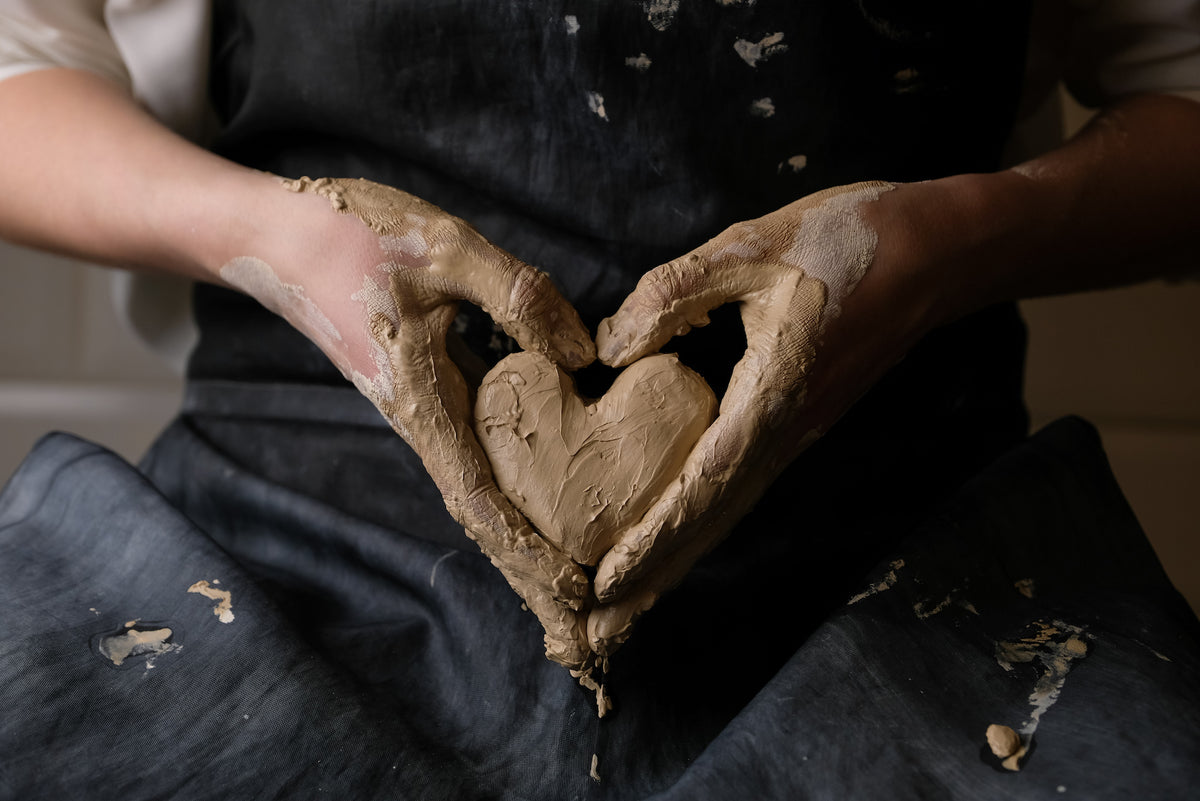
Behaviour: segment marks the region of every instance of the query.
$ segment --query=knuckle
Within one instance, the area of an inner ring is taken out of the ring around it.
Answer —
[[[514,263],[509,265],[509,269],[513,271],[511,288],[509,294],[507,311],[512,318],[525,319],[535,318],[549,306],[554,293],[550,279],[547,275],[531,267]]]
[[[673,260],[653,270],[644,277],[639,288],[648,302],[660,307],[670,307],[675,301],[693,294],[701,287],[707,275],[707,265],[696,253]]]

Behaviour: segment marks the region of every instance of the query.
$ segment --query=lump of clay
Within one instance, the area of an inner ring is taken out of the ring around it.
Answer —
[[[475,414],[476,433],[492,464],[497,485],[540,533],[580,564],[595,565],[623,530],[638,521],[670,481],[676,477],[693,446],[714,419],[718,402],[703,378],[680,363],[676,355],[655,354],[626,367],[603,397],[593,402],[580,398],[570,377],[544,356],[523,351],[505,358],[486,375],[478,393]]]
[[[998,724],[990,724],[986,731],[986,737],[989,747],[994,755],[1002,760],[1002,764],[1006,769],[1014,771],[1019,770],[1019,763],[1027,750],[1017,732],[1010,727]]]

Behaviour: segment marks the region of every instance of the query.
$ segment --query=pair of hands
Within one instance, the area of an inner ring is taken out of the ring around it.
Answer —
[[[309,336],[379,409],[422,459],[451,512],[543,623],[548,658],[578,671],[611,654],[628,637],[632,624],[748,511],[783,468],[826,429],[927,328],[928,308],[910,308],[890,327],[877,316],[891,293],[903,290],[905,270],[881,256],[882,203],[905,190],[885,184],[858,184],[817,193],[757,220],[737,224],[697,250],[647,273],[616,313],[601,324],[594,344],[575,311],[543,274],[489,243],[468,224],[404,192],[361,180],[284,181],[313,214],[324,204],[307,252],[285,237],[265,244],[263,253],[234,258],[221,269],[222,280],[253,295]],[[582,367],[598,356],[603,363],[620,368],[658,350],[671,338],[707,322],[707,312],[726,303],[740,302],[748,349],[735,369],[716,420],[699,440],[677,477],[637,525],[625,532],[598,565],[594,582],[569,558],[539,535],[494,484],[488,460],[473,434],[470,388],[447,351],[447,333],[460,299],[477,304],[526,350],[540,352],[570,370]]]

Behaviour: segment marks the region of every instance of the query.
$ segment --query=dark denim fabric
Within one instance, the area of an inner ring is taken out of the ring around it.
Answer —
[[[0,799],[295,798],[535,799],[924,798],[1187,798],[1200,780],[1200,625],[1171,587],[1110,475],[1094,430],[1077,419],[1061,421],[997,460],[904,536],[865,578],[828,557],[835,550],[816,524],[796,514],[769,521],[806,546],[788,554],[778,538],[754,571],[742,572],[748,552],[727,542],[652,613],[615,661],[608,681],[617,709],[602,721],[566,672],[542,658],[538,624],[473,545],[426,536],[425,518],[396,507],[391,526],[378,525],[249,472],[219,446],[221,437],[198,412],[176,422],[145,461],[147,477],[103,449],[62,434],[43,439],[0,497]],[[365,415],[356,423],[303,423],[300,412],[273,428],[244,417],[237,434],[247,449],[271,447],[285,424],[296,437],[321,427],[370,451],[373,433],[396,439]],[[1048,687],[1060,693],[1042,714],[1021,772],[1005,772],[987,752],[983,734],[991,722],[1020,727],[1031,720]],[[98,644],[130,629],[172,629],[168,653],[133,655],[117,668]],[[221,622],[212,599],[187,590],[202,579],[231,593],[233,621]],[[1074,632],[1084,649],[1063,668],[1051,650]],[[862,524],[848,511],[846,527],[828,540],[855,540]],[[1002,643],[1024,641],[1028,659],[1006,658]],[[594,754],[600,782],[588,777]]]

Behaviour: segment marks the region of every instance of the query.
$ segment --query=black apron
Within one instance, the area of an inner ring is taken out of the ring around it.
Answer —
[[[185,410],[135,472],[110,455],[69,437],[46,439],[0,498],[0,559],[6,586],[5,654],[0,793],[15,797],[595,799],[858,798],[1126,797],[1140,786],[1177,798],[1200,777],[1200,657],[1195,619],[1169,585],[1108,472],[1094,431],[1068,420],[1023,444],[1022,327],[1012,306],[993,308],[931,334],[824,438],[791,467],[745,521],[642,621],[606,676],[616,710],[597,721],[591,696],[542,655],[539,624],[447,514],[417,458],[307,340],[245,297],[203,286],[195,298],[202,339],[191,361]],[[307,0],[216,1],[212,93],[224,123],[218,153],[285,176],[361,176],[400,187],[474,223],[491,241],[550,273],[590,326],[613,311],[645,270],[695,247],[733,222],[758,216],[823,187],[867,179],[916,180],[994,168],[1017,102],[1028,8],[1022,3],[750,2],[332,3]],[[741,344],[733,314],[670,345],[720,389]],[[1035,730],[1022,772],[1005,772],[984,745],[989,723]],[[499,358],[490,321],[468,308],[460,316],[468,343],[489,361]],[[171,629],[170,639],[114,664],[110,638]],[[230,591],[234,619],[223,623],[218,602],[193,587]]]

